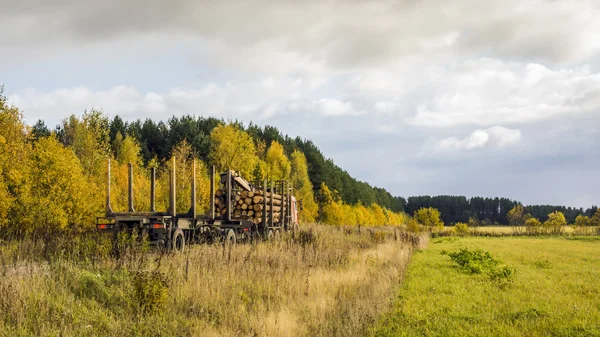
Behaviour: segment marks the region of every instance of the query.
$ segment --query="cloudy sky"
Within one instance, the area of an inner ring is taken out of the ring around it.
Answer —
[[[51,127],[70,114],[80,114],[91,107],[101,108],[111,117],[118,114],[128,120],[150,117],[162,121],[173,115],[193,114],[274,125],[287,134],[313,140],[331,159],[354,176],[401,196],[449,194],[510,197],[531,204],[558,204],[587,207],[600,201],[600,0],[493,1],[375,0],[236,1],[222,0],[115,0],[93,1],[69,0],[0,0],[0,80],[10,101],[21,108],[29,124],[41,118]]]

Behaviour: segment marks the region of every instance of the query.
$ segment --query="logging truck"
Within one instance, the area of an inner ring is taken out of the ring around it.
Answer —
[[[250,183],[231,170],[221,173],[216,181],[214,165],[210,174],[210,202],[207,214],[197,215],[196,194],[196,164],[192,162],[191,197],[191,206],[185,213],[178,213],[176,206],[177,197],[176,188],[176,165],[173,157],[170,172],[169,195],[169,206],[166,212],[157,212],[155,208],[156,180],[155,168],[150,169],[150,209],[146,211],[136,211],[134,205],[133,166],[128,164],[128,212],[114,212],[111,205],[111,178],[110,159],[107,164],[106,206],[105,215],[97,218],[96,226],[99,231],[111,233],[116,236],[119,232],[140,233],[140,237],[147,237],[151,245],[175,252],[183,252],[187,245],[198,243],[211,243],[220,242],[227,245],[231,245],[241,242],[251,242],[258,239],[274,239],[283,232],[296,230],[299,224],[298,209],[302,205],[294,199],[292,186],[286,180],[256,182]]]

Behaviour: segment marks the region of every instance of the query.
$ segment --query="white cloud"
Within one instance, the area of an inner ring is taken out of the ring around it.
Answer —
[[[444,152],[467,151],[471,151],[486,148],[504,148],[509,146],[518,144],[522,139],[520,130],[514,130],[499,126],[495,126],[484,130],[480,129],[473,131],[471,135],[463,139],[452,137],[446,138],[436,142],[435,147],[437,151]]]
[[[510,124],[529,123],[548,119],[558,116],[593,112],[600,109],[600,100],[586,100],[585,104],[580,104],[579,100],[600,88],[600,74],[594,73],[586,66],[569,69],[552,70],[538,64],[526,64],[488,59],[479,59],[458,64],[439,74],[439,80],[430,85],[429,97],[422,101],[416,109],[416,113],[410,122],[416,125],[432,127],[446,127],[458,125],[479,125],[486,126],[498,124]]]
[[[353,105],[349,102],[343,102],[336,99],[325,98],[318,101],[318,109],[321,114],[325,116],[333,116],[356,115],[361,113],[357,111],[351,106]]]

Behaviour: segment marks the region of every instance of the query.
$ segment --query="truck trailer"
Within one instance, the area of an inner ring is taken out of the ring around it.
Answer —
[[[215,187],[215,167],[212,166],[210,174],[210,203],[208,213],[201,215],[197,214],[196,195],[196,162],[192,161],[191,204],[190,209],[183,213],[177,213],[176,172],[175,158],[172,158],[172,165],[170,170],[169,205],[167,212],[157,212],[155,208],[156,180],[156,169],[151,167],[150,174],[151,189],[150,194],[150,209],[145,212],[136,211],[134,207],[133,165],[128,163],[128,212],[114,212],[111,205],[111,160],[107,164],[107,175],[105,215],[97,218],[96,226],[99,231],[117,234],[121,232],[132,233],[136,231],[143,237],[147,237],[151,245],[174,252],[183,252],[187,245],[198,243],[211,243],[220,242],[227,245],[264,239],[273,239],[285,231],[292,231],[298,229],[298,207],[302,207],[293,195],[293,189],[290,183],[284,180],[272,181],[266,179],[261,182],[250,183],[231,170],[221,173]],[[241,194],[256,196],[251,203],[252,211],[240,211],[239,203]],[[215,202],[220,202],[217,213]]]

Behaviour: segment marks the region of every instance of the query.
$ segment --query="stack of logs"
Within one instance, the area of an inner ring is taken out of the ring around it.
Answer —
[[[271,198],[273,206],[273,223],[280,223],[283,207],[287,205],[287,201],[283,199],[281,195],[267,192],[265,197],[263,190],[251,191],[243,191],[234,194],[232,198],[232,218],[246,218],[252,221],[256,224],[260,224],[262,221],[265,199],[266,197],[267,222],[271,209]],[[226,192],[220,188],[215,195],[215,216],[225,216],[227,212]]]

